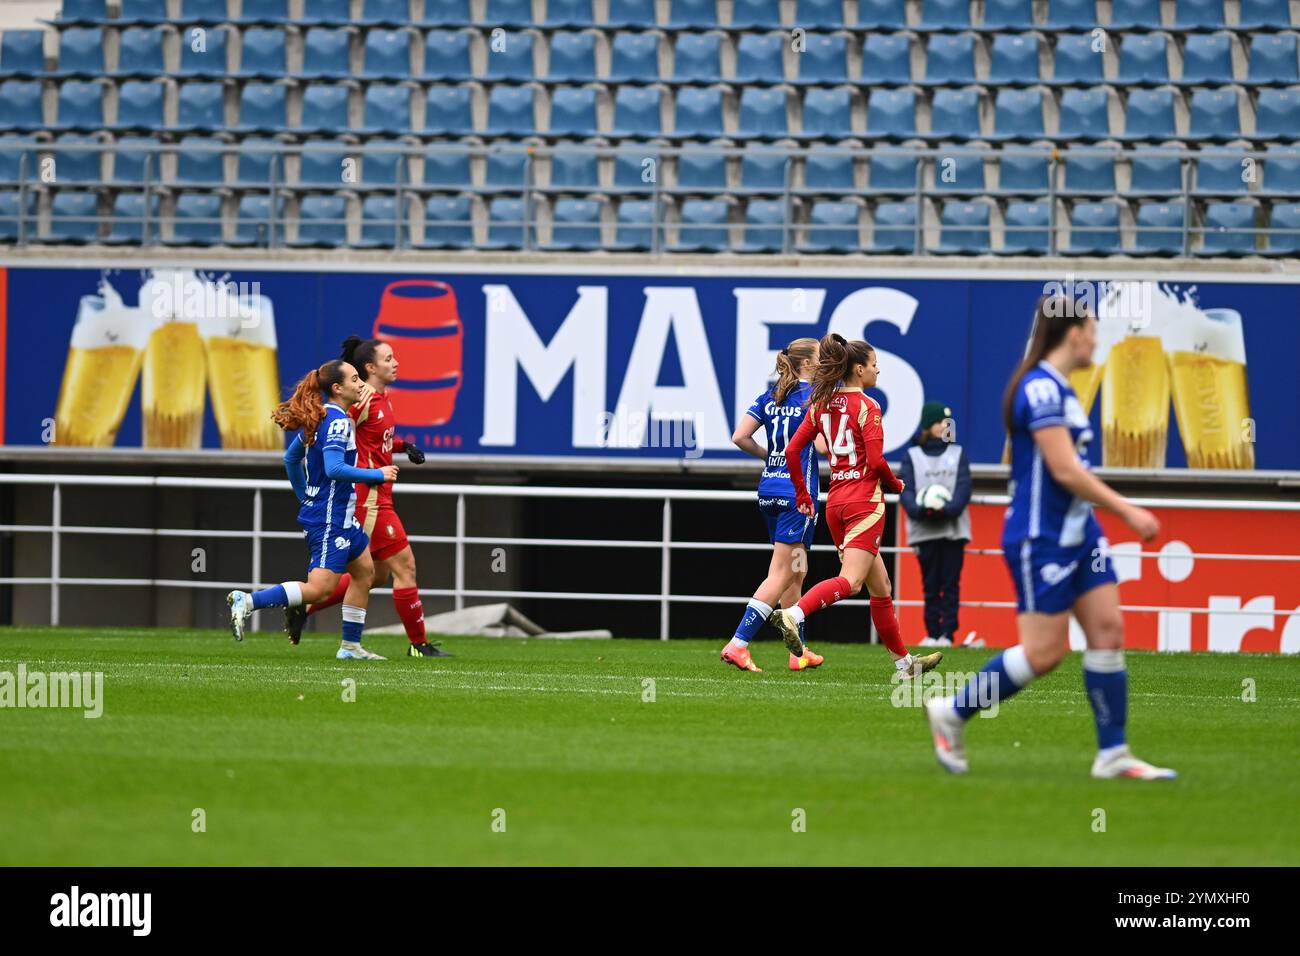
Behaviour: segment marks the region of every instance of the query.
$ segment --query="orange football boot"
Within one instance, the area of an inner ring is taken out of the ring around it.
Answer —
[[[732,664],[740,669],[753,672],[763,672],[753,661],[748,647],[740,648],[729,642],[721,652],[720,658],[722,662]]]
[[[824,661],[824,656],[815,653],[805,645],[801,656],[790,655],[789,660],[789,668],[796,671],[820,666]]]

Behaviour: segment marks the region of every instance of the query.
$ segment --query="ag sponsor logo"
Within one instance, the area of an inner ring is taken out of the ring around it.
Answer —
[[[845,469],[831,472],[831,481],[854,480],[861,479],[863,474],[860,469]]]

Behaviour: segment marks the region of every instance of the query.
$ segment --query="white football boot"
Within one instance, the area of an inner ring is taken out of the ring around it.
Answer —
[[[245,627],[252,613],[251,597],[250,593],[239,591],[228,592],[227,601],[230,608],[230,623],[232,634],[237,641],[242,641]]]
[[[343,641],[336,654],[336,658],[342,660],[346,659],[365,660],[386,660],[386,658],[363,647],[360,643]]]
[[[954,699],[950,697],[925,702],[924,707],[931,731],[936,757],[943,768],[954,775],[968,773],[969,767],[964,746],[964,733],[965,725],[954,709]]]
[[[1127,778],[1142,780],[1151,780],[1174,779],[1177,775],[1175,770],[1155,766],[1132,755],[1129,749],[1126,745],[1121,748],[1115,748],[1108,755],[1098,754],[1091,768],[1091,776],[1100,779]]]

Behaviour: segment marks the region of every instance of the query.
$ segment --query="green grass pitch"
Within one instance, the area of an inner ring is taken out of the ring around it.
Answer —
[[[1181,772],[1174,782],[1093,781],[1088,775],[1095,742],[1077,654],[987,720],[975,719],[967,736],[973,771],[965,778],[948,777],[935,763],[921,711],[891,704],[890,664],[882,647],[821,644],[828,662],[816,672],[790,673],[778,642],[753,645],[762,674],[745,674],[717,662],[721,641],[446,639],[454,660],[405,659],[400,635],[367,639],[389,662],[336,662],[334,640],[310,634],[294,649],[279,634],[254,633],[241,645],[217,631],[0,629],[0,671],[103,671],[105,713],[97,720],[70,710],[0,709],[0,865],[562,864],[1139,865],[1300,864],[1300,763],[1295,758],[1300,709],[1300,665],[1281,657],[1130,653],[1130,740],[1136,753]],[[949,650],[945,670],[973,672],[991,651]],[[343,700],[348,678],[355,679],[355,701]],[[1242,700],[1245,681],[1253,682],[1255,701]]]

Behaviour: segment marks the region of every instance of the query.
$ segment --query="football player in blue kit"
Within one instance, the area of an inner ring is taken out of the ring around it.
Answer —
[[[375,484],[396,481],[397,466],[369,469],[355,468],[357,454],[353,421],[345,409],[362,398],[366,387],[353,366],[343,360],[331,360],[308,374],[297,385],[292,396],[275,410],[273,420],[285,431],[300,431],[283,456],[290,483],[302,506],[298,516],[309,550],[309,571],[305,582],[287,582],[254,592],[232,591],[228,596],[232,633],[240,641],[251,612],[269,607],[296,606],[322,600],[332,593],[344,569],[352,575],[342,606],[342,642],[336,656],[340,659],[384,660],[361,645],[361,639],[374,570],[366,534],[355,519],[355,483]]]
[[[784,453],[785,445],[802,424],[811,387],[810,382],[818,363],[819,342],[812,338],[799,338],[780,351],[775,362],[777,378],[773,385],[755,400],[737,426],[732,440],[740,449],[766,462],[758,488],[758,502],[773,549],[768,575],[748,603],[734,637],[721,651],[721,660],[748,671],[760,672],[747,647],[777,606],[791,607],[799,600],[807,567],[807,551],[812,545],[816,516],[805,516],[797,510],[794,491]],[[819,476],[816,453],[810,443],[799,464],[814,500],[817,500]],[[789,655],[789,668],[794,671],[821,665],[823,658],[804,646],[802,655]],[[761,425],[766,431],[767,449],[758,444],[752,436]],[[816,438],[816,451],[826,454],[824,438]]]
[[[1087,447],[1093,436],[1088,418],[1067,379],[1073,370],[1090,366],[1096,339],[1096,319],[1085,306],[1071,298],[1056,296],[1039,301],[1026,356],[1009,381],[1003,401],[1003,418],[1011,443],[1011,500],[1005,516],[1002,548],[1017,594],[1019,644],[996,656],[954,696],[928,702],[925,707],[939,763],[953,774],[969,770],[964,743],[965,724],[974,714],[1003,702],[1058,665],[1069,648],[1069,617],[1075,615],[1087,640],[1082,662],[1085,690],[1095,721],[1099,749],[1090,771],[1095,778],[1171,779],[1176,772],[1141,761],[1129,751],[1126,734],[1128,695],[1118,583],[1108,545],[1093,511],[1095,504],[1121,517],[1144,542],[1159,535],[1158,518],[1111,489],[1088,470]]]

